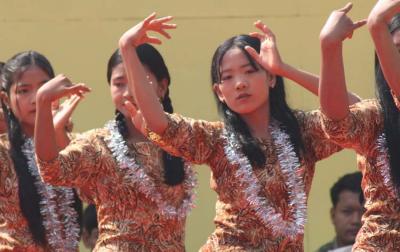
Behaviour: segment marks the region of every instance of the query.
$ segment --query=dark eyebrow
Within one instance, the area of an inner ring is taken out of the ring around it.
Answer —
[[[120,80],[125,78],[125,76],[122,75],[112,78],[112,80]]]
[[[241,68],[245,68],[249,66],[253,67],[251,63],[250,62],[245,64],[244,64],[239,67]],[[224,73],[232,71],[231,69],[226,69],[222,71],[221,70],[221,75]]]

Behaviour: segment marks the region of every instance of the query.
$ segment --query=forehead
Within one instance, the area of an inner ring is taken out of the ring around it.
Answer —
[[[246,65],[250,63],[248,59],[242,50],[236,47],[229,49],[222,58],[220,67],[221,71],[225,71],[234,68],[240,67],[244,65]]]
[[[27,84],[31,84],[42,83],[43,81],[47,81],[50,78],[48,74],[43,70],[39,67],[34,65],[32,66],[30,66],[21,73],[17,81],[17,83]]]
[[[123,63],[120,63],[114,67],[111,74],[111,80],[123,77],[125,76],[125,69]]]
[[[356,192],[353,192],[349,190],[344,190],[339,194],[338,201],[337,205],[345,206],[349,206],[360,205],[360,193]]]

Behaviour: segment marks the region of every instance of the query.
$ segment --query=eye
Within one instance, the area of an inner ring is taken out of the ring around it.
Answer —
[[[231,79],[232,79],[232,75],[223,75],[221,78],[221,80],[222,82],[227,81]]]
[[[127,84],[126,83],[120,82],[115,82],[116,83],[112,84],[118,88],[123,87]]]
[[[29,92],[29,88],[17,88],[16,93],[17,94],[25,94]]]
[[[246,74],[250,74],[254,73],[258,71],[258,69],[250,68],[246,69],[245,72]]]

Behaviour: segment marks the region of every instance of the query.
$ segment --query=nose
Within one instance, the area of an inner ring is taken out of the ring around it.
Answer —
[[[354,211],[354,212],[351,217],[351,223],[354,225],[361,225],[362,212],[360,211]]]
[[[124,92],[123,93],[123,97],[124,99],[129,101],[134,102],[134,97],[131,93],[129,89],[130,88],[126,88]]]
[[[246,79],[242,77],[237,77],[235,81],[235,87],[238,91],[239,90],[243,89],[247,87],[248,83]]]

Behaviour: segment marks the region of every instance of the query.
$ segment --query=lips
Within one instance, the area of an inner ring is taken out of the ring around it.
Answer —
[[[238,100],[242,100],[250,97],[251,95],[246,93],[242,93],[244,94],[240,94],[239,97],[238,95],[236,99]]]

